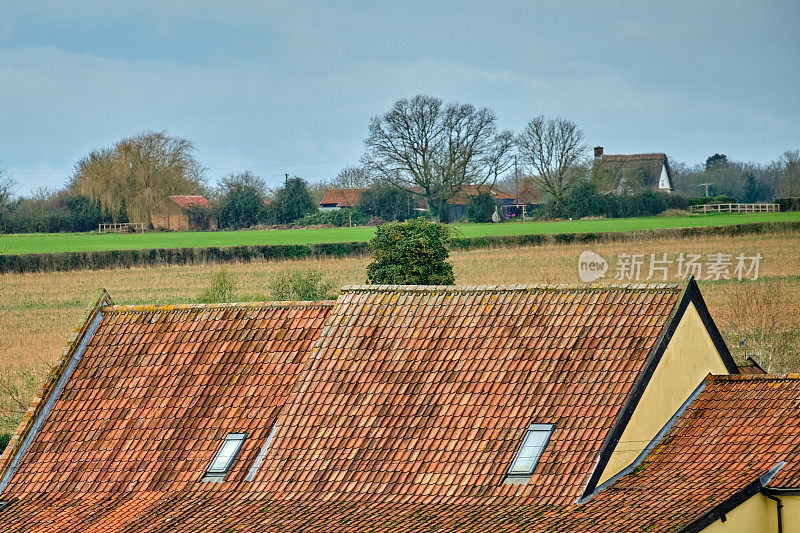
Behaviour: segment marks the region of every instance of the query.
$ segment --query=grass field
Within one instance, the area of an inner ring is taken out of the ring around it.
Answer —
[[[44,375],[57,360],[70,332],[97,289],[105,287],[118,304],[194,302],[209,285],[211,277],[222,267],[218,265],[175,266],[93,271],[8,274],[0,275],[0,432],[13,429],[41,384]],[[761,278],[756,282],[700,281],[711,312],[735,355],[756,354],[775,371],[800,370],[800,231],[752,236],[705,238],[660,238],[637,242],[597,244],[589,248],[611,261],[622,253],[729,253],[762,254]],[[586,245],[552,245],[507,249],[487,249],[451,253],[457,284],[577,283],[577,258]],[[368,258],[327,259],[234,263],[224,266],[236,278],[239,299],[263,298],[271,279],[278,273],[299,269],[317,269],[338,285],[364,282]],[[738,348],[741,338],[748,338],[749,348]]]
[[[54,253],[59,252],[194,247],[211,247],[272,244],[279,245],[365,241],[370,239],[375,231],[374,227],[235,231],[217,232],[161,232],[122,235],[118,234],[72,233],[60,234],[20,234],[4,235],[0,237],[0,254]],[[454,229],[465,237],[509,235],[607,232],[611,231],[620,232],[662,228],[718,226],[758,222],[789,221],[800,221],[800,212],[749,214],[713,214],[676,217],[646,217],[638,218],[492,224],[453,224]]]

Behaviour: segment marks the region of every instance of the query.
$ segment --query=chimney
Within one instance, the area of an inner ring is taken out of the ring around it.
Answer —
[[[603,156],[603,147],[601,146],[595,146],[594,149],[594,158],[597,159],[601,159]]]

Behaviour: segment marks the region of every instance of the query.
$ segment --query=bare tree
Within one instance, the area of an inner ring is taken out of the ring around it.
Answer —
[[[349,166],[342,169],[330,184],[332,188],[368,188],[374,181],[368,170],[362,166]]]
[[[5,170],[0,166],[0,207],[10,201],[14,194],[16,187],[16,182],[6,174]]]
[[[473,105],[456,103],[444,104],[440,99],[422,95],[409,99],[398,100],[390,111],[371,120],[364,159],[365,167],[378,178],[404,190],[426,198],[432,213],[441,219],[446,216],[446,203],[467,185],[481,185],[492,182],[510,166],[513,135],[510,131],[497,132],[495,114],[487,108],[476,109]]]
[[[785,197],[800,197],[800,150],[794,150],[792,151],[786,151],[779,159],[780,170],[779,187],[780,194]]]
[[[535,184],[546,194],[550,195],[558,208],[568,194],[586,175],[582,163],[588,149],[584,142],[584,134],[574,123],[561,117],[547,120],[542,116],[537,116],[530,121],[523,132],[516,138],[522,160],[533,168]]]
[[[146,132],[120,141],[112,147],[94,151],[77,163],[71,181],[71,187],[78,192],[100,202],[102,207],[115,215],[124,209],[130,221],[148,223],[153,209],[170,195],[199,193],[202,189],[204,169],[194,157],[194,144],[187,139],[169,136],[163,132]]]

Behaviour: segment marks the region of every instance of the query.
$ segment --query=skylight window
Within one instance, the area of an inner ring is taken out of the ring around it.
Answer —
[[[508,476],[528,476],[532,475],[547,444],[554,427],[552,424],[531,424],[528,429],[522,443],[521,447],[508,472]]]
[[[204,480],[209,481],[222,480],[232,465],[242,446],[247,436],[247,433],[230,433],[225,438],[219,450],[212,461],[208,469]]]

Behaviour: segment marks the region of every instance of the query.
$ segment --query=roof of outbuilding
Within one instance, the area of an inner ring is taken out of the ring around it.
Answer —
[[[341,208],[358,206],[362,192],[367,189],[361,188],[355,188],[353,189],[330,189],[326,190],[320,204],[324,206],[337,206]]]
[[[644,173],[645,185],[658,190],[662,167],[666,167],[669,178],[671,181],[671,172],[666,154],[662,153],[647,153],[645,154],[632,154],[628,155],[616,154],[604,155],[600,158],[594,160],[594,171],[606,171],[618,173],[626,169],[639,169]]]
[[[205,208],[209,208],[211,205],[209,201],[205,197],[198,195],[173,195],[168,198],[184,208],[196,207]]]

